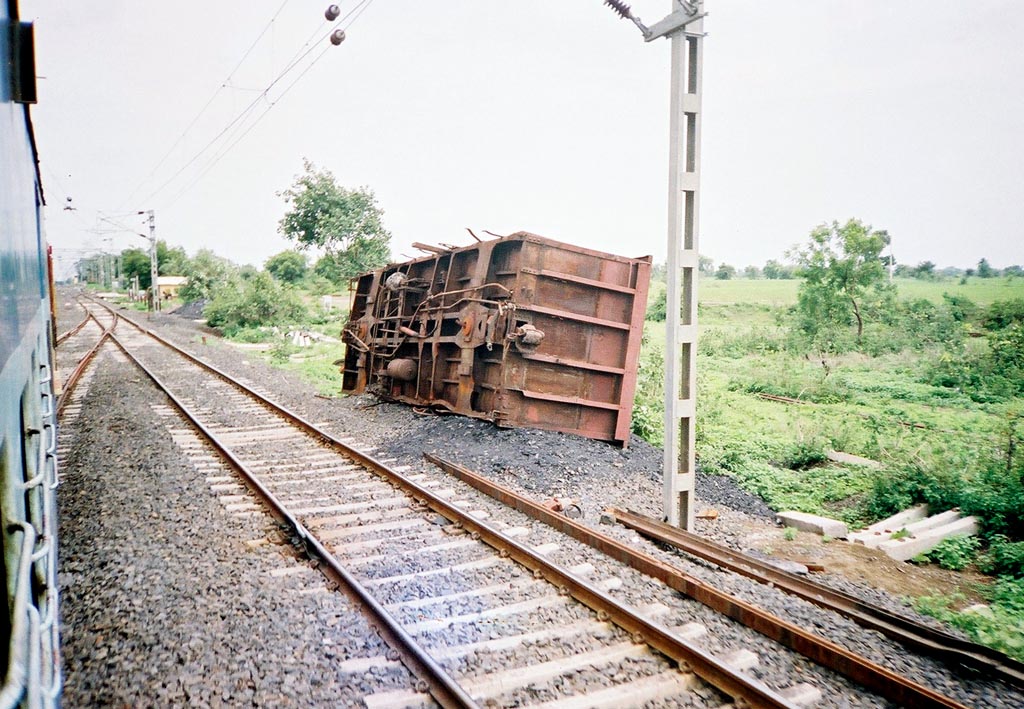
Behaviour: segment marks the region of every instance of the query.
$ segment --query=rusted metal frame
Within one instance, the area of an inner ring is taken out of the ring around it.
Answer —
[[[584,407],[618,411],[622,409],[622,405],[578,397],[547,394],[546,393],[513,387],[508,387],[509,390],[519,392],[526,398],[578,405]]]
[[[580,360],[568,359],[556,356],[537,353],[528,353],[520,352],[519,356],[525,360],[535,361],[564,366],[576,369],[581,369],[612,374],[621,375],[627,373],[625,368],[596,364]]]
[[[862,626],[882,633],[900,642],[935,655],[948,662],[951,666],[964,665],[986,672],[1019,687],[1024,685],[1024,664],[993,649],[960,638],[866,603],[853,596],[771,566],[760,560],[638,513],[610,507],[607,511],[621,524],[657,541],[664,543],[765,584],[771,585],[814,604],[846,616]]]
[[[532,304],[521,304],[517,306],[519,310],[547,315],[552,317],[582,322],[598,326],[627,331],[631,329],[630,324],[566,311],[549,308]]]
[[[403,664],[419,679],[425,682],[432,697],[443,707],[474,708],[479,706],[412,637],[313,534],[296,518],[240,459],[202,423],[194,413],[145,365],[127,349],[115,335],[111,334],[112,340],[124,353],[164,394],[194,427],[221,455],[244,480],[251,491],[258,496],[278,522],[287,527],[300,538],[308,555],[319,563],[318,567],[323,574],[345,592],[348,597],[362,609],[373,630],[392,648],[398,653]]]
[[[632,295],[636,294],[636,289],[632,287],[622,286],[560,272],[543,269],[539,269],[528,267],[524,267],[520,269],[524,273],[555,280],[583,285],[596,289],[609,291]]]
[[[424,454],[427,460],[476,489],[566,534],[649,576],[660,580],[670,587],[747,626],[890,700],[906,706],[923,707],[963,707],[953,700],[907,679],[848,650],[748,603],[718,590],[671,565],[544,507],[459,465],[430,454]]]
[[[415,393],[417,397],[422,397],[425,392],[429,392],[431,384],[434,380],[436,363],[432,355],[431,360],[431,370],[429,379],[424,381],[423,365],[424,349],[427,345],[426,340],[428,336],[425,331],[427,319],[424,315],[421,330],[423,331],[417,342],[417,363]],[[430,296],[433,285],[436,281],[441,258],[432,259],[431,269],[424,298],[420,305]],[[414,319],[418,316],[419,305],[417,311],[409,321],[409,327],[415,325]],[[431,336],[436,337],[439,333],[441,327],[437,326]]]
[[[680,664],[681,669],[693,672],[738,701],[742,699],[750,707],[795,707],[791,703],[759,682],[734,671],[725,664],[657,624],[645,619],[606,594],[588,585],[535,552],[448,502],[431,491],[406,478],[370,456],[351,447],[273,401],[253,391],[211,365],[190,354],[151,331],[135,324],[149,336],[166,345],[282,415],[329,446],[340,451],[359,464],[383,478],[397,485],[441,515],[457,523],[489,544],[531,570],[538,571],[547,579],[595,611],[607,613],[612,621]]]
[[[619,402],[630,402],[628,409],[621,410],[618,417],[615,435],[618,440],[622,440],[624,447],[628,446],[631,429],[631,415],[638,379],[639,360],[649,287],[650,262],[638,261],[632,272],[634,289],[632,313],[630,319],[630,329],[627,341],[627,347],[623,360],[624,364],[635,363],[632,368],[627,366],[623,368]],[[634,335],[639,331],[640,337]],[[642,271],[646,272],[641,278]]]

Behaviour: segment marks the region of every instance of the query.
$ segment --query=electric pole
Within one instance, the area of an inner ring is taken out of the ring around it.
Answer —
[[[671,39],[671,74],[667,281],[663,503],[664,516],[669,524],[691,530],[694,518],[696,466],[695,447],[697,334],[697,294],[699,263],[698,245],[703,44],[703,0],[671,0],[671,14],[649,28],[633,15],[629,6],[620,0],[604,0],[614,11],[637,26],[647,42],[664,36]]]
[[[148,216],[151,268],[150,309],[151,313],[160,310],[160,301],[158,283],[158,273],[157,250],[155,232],[155,215],[154,210],[149,210],[145,212]]]

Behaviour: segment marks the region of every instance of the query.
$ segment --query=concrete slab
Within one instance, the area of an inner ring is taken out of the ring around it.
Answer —
[[[891,534],[899,531],[908,525],[915,523],[926,518],[928,514],[928,505],[923,503],[897,513],[888,518],[871,525],[863,530],[850,533],[848,537],[849,541],[873,548],[886,541],[890,540]]]
[[[908,524],[904,528],[913,536],[918,535],[928,530],[943,526],[959,519],[962,517],[959,509],[953,509],[945,512],[930,516],[924,519]]]
[[[889,531],[894,532],[899,530],[907,524],[923,519],[928,516],[928,506],[925,502],[917,505],[878,522],[864,529],[863,532],[882,532]]]
[[[871,548],[879,548],[882,544],[891,540],[893,534],[899,532],[905,532],[908,537],[920,536],[923,532],[949,524],[961,518],[961,514],[958,509],[954,509],[911,522],[897,528],[871,534],[865,532],[855,532],[850,535],[850,539],[856,543],[860,543]]]
[[[848,534],[848,529],[845,523],[840,521],[802,512],[792,511],[777,512],[776,520],[785,526],[822,535],[827,535],[834,538],[846,538]]]
[[[924,531],[914,536],[884,542],[877,547],[892,558],[897,560],[904,561],[931,550],[945,539],[957,536],[973,535],[978,532],[978,523],[976,518],[972,516],[961,518],[947,524]]]
[[[859,456],[834,450],[830,450],[826,452],[826,456],[829,460],[843,464],[864,466],[879,470],[882,466],[880,462]]]

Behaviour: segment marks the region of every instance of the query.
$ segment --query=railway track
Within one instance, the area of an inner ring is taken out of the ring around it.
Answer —
[[[58,418],[64,418],[66,409],[74,403],[76,408],[87,389],[89,366],[117,322],[118,317],[115,312],[105,309],[90,308],[85,302],[79,301],[79,306],[83,308],[85,314],[82,320],[68,331],[58,336],[55,356],[57,371],[58,393],[57,414]],[[78,391],[80,380],[84,386]]]
[[[504,521],[487,522],[488,513],[439,479],[392,468],[269,402],[157,337],[135,325],[110,336],[155,381],[246,481],[216,475],[207,481],[232,515],[261,514],[264,505],[296,534],[327,576],[364,608],[394,654],[344,663],[349,671],[402,662],[422,681],[420,686],[366,696],[368,707],[421,705],[432,697],[444,706],[473,706],[475,701],[563,706],[638,706],[658,702],[733,703],[754,706],[791,706],[810,701],[831,690],[800,683],[771,689],[753,677],[758,658],[747,651],[714,654],[702,648],[704,627],[672,620],[665,606],[637,610],[615,600],[616,578],[586,579],[597,574],[589,563],[555,565],[546,557],[559,555],[552,544],[533,548],[521,540],[530,529]],[[850,678],[888,699],[912,706],[959,706],[956,702],[842,650],[833,670],[857,665]],[[525,666],[474,673],[474,667],[504,668],[522,648],[544,643],[542,655]],[[836,651],[826,643],[808,654],[820,663],[823,650]],[[802,636],[796,650],[809,641]]]
[[[722,689],[724,696],[746,701],[750,706],[795,706],[789,699],[699,648],[690,638],[699,628],[670,629],[617,602],[608,592],[617,581],[589,582],[581,577],[590,570],[581,564],[573,573],[547,561],[551,548],[532,548],[515,538],[524,530],[490,525],[450,500],[450,491],[434,490],[306,424],[203,369],[140,330],[119,331],[111,338],[160,385],[247,480],[248,489],[237,480],[209,480],[230,513],[261,513],[260,497],[299,537],[325,573],[374,616],[372,621],[397,654],[386,662],[403,661],[425,685],[366,697],[367,706],[416,706],[429,700],[423,689],[444,706],[476,706],[472,697],[538,703],[527,688],[596,666],[614,667],[623,680],[610,686],[604,673],[575,683],[580,691],[549,689],[545,700],[569,707],[574,696],[581,705],[623,706],[623,702],[638,704],[708,690],[698,677]],[[586,650],[572,654],[567,647],[546,650],[547,660],[531,667],[454,682],[433,655],[454,666],[471,654],[499,654],[522,643],[561,640]],[[451,643],[454,625],[463,642]],[[377,665],[381,658],[366,658],[367,666]],[[589,607],[572,600],[573,595],[586,599]],[[347,668],[358,672],[359,661]]]

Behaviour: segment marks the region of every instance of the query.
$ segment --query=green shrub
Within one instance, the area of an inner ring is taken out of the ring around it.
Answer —
[[[958,536],[946,539],[933,549],[925,554],[926,558],[930,561],[938,564],[941,568],[958,571],[963,570],[973,561],[980,544],[979,540],[973,536]]]
[[[261,326],[284,326],[302,323],[308,318],[308,313],[295,291],[276,282],[267,273],[259,273],[247,281],[233,281],[219,289],[203,312],[209,325],[220,329],[229,336],[243,329]]]
[[[784,457],[780,462],[783,467],[793,470],[804,470],[821,464],[828,460],[824,446],[820,442],[804,441],[799,441],[788,445]]]
[[[282,363],[288,361],[291,355],[299,351],[299,348],[293,345],[285,339],[280,339],[273,345],[269,351],[269,355],[271,360],[276,363]]]
[[[943,293],[942,296],[943,301],[952,318],[957,322],[971,322],[976,319],[980,311],[979,307],[975,303],[965,296],[955,294]]]
[[[955,594],[951,597],[921,597],[914,604],[918,611],[937,618],[962,630],[976,641],[1000,651],[1019,660],[1024,660],[1024,580],[1003,577],[999,579],[986,594],[991,603],[989,607],[980,611],[960,612],[953,610],[951,605],[965,602],[964,596]]]
[[[1005,462],[993,458],[974,461],[973,469],[958,470],[951,466],[926,470],[918,465],[875,478],[867,506],[873,516],[881,518],[920,502],[928,503],[932,514],[958,507],[964,514],[978,516],[984,533],[988,535],[1020,535],[1024,527],[1024,481],[1021,473],[1024,465],[1020,461],[1008,472]]]
[[[250,327],[246,326],[233,331],[230,336],[234,340],[238,342],[249,343],[262,343],[266,342],[274,335],[268,330],[257,327]]]
[[[962,487],[958,505],[965,514],[977,516],[981,522],[983,531],[988,535],[1005,534],[1020,537],[1024,532],[1024,481],[1020,472],[1024,465],[1018,464],[1015,470],[1008,471],[1003,462],[993,460],[983,467],[978,474],[968,477],[961,482]]]
[[[928,503],[931,511],[935,513],[951,509],[957,506],[961,500],[960,490],[962,478],[956,473],[945,471],[927,471],[919,466],[912,466],[891,472],[874,478],[867,505],[868,510],[872,516],[883,518],[921,502]]]
[[[1008,576],[1019,578],[1024,578],[1024,541],[1013,542],[1006,535],[996,534],[989,541],[990,546],[987,551],[979,555],[978,566],[984,573]]]
[[[642,342],[641,353],[638,365],[637,387],[632,415],[631,429],[634,434],[659,447],[663,444],[664,430],[664,352],[645,337]]]
[[[1024,324],[1015,322],[989,333],[987,337],[988,350],[979,352],[969,352],[955,344],[946,349],[931,365],[925,380],[934,385],[958,389],[969,395],[972,400],[981,403],[996,403],[1005,401],[1024,394]]]
[[[1002,330],[1013,325],[1024,326],[1024,299],[1019,298],[1010,300],[993,302],[988,309],[984,316],[983,325],[987,330]]]
[[[663,289],[648,303],[646,315],[646,320],[658,322],[665,322],[667,315],[667,290]]]

